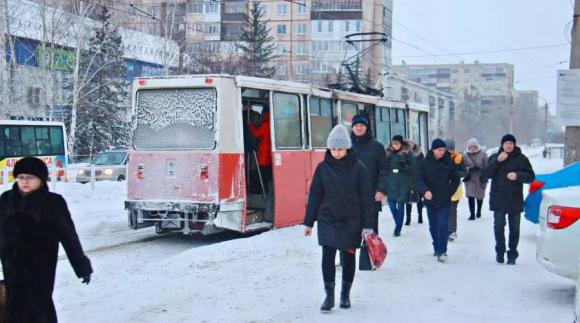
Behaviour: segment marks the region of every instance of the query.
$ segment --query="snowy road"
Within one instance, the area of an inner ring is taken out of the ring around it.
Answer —
[[[545,271],[535,260],[535,235],[538,227],[522,218],[520,257],[516,266],[499,265],[495,263],[493,221],[489,210],[478,221],[467,221],[467,201],[461,200],[458,223],[458,240],[449,245],[449,262],[441,265],[433,258],[427,224],[418,225],[415,217],[412,226],[404,227],[401,238],[390,237],[394,224],[389,212],[385,209],[380,218],[380,229],[389,249],[386,265],[377,272],[357,272],[352,293],[353,307],[349,310],[336,309],[326,316],[319,313],[323,292],[320,265],[321,252],[316,239],[303,237],[301,226],[271,231],[244,239],[234,239],[230,236],[220,237],[189,237],[180,235],[158,236],[152,230],[132,231],[127,229],[122,203],[125,193],[123,185],[118,183],[98,183],[96,192],[89,191],[86,186],[63,185],[58,189],[67,197],[82,241],[94,265],[95,273],[89,286],[82,285],[75,276],[66,259],[59,262],[54,298],[61,322],[347,322],[514,322],[573,322],[574,283]],[[561,166],[561,161],[534,161],[536,171],[550,171]]]

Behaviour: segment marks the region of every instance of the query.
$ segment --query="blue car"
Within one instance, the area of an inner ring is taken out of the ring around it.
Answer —
[[[525,200],[525,218],[534,223],[539,223],[539,214],[540,204],[542,201],[542,191],[545,189],[553,189],[580,185],[580,162],[576,162],[554,173],[537,175],[535,181],[530,186],[529,194]]]

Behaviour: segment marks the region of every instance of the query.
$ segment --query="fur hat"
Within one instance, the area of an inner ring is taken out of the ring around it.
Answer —
[[[506,141],[510,141],[514,143],[515,146],[516,142],[516,139],[514,135],[510,134],[507,134],[503,136],[501,140],[501,145],[503,145]]]
[[[437,138],[433,140],[431,146],[431,150],[434,150],[440,148],[447,148],[446,143],[441,139],[439,138]]]
[[[477,150],[480,150],[481,148],[480,144],[479,143],[476,138],[472,138],[467,141],[467,149],[468,151],[470,147],[473,146],[477,147]]]
[[[401,135],[394,135],[391,140],[392,141],[397,141],[402,144],[403,144],[404,139],[403,138]]]
[[[350,137],[348,132],[346,128],[342,125],[338,125],[333,128],[328,136],[327,141],[327,147],[330,149],[350,149],[352,145]]]
[[[17,161],[13,169],[13,177],[16,178],[20,174],[24,174],[33,175],[41,179],[42,181],[47,182],[49,173],[48,174],[48,169],[45,163],[41,160],[37,158],[33,157],[25,157]]]
[[[452,139],[446,139],[445,142],[447,149],[448,150],[455,150],[455,141]]]
[[[356,114],[352,119],[351,126],[355,126],[355,125],[360,123],[364,124],[368,129],[369,125],[369,121],[366,115],[360,114]]]

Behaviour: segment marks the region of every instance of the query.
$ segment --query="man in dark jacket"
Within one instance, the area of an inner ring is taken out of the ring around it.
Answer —
[[[438,138],[432,141],[431,149],[426,158],[417,166],[416,187],[417,191],[424,197],[428,215],[430,233],[433,239],[434,255],[438,257],[438,261],[443,262],[447,261],[448,225],[450,212],[451,198],[457,189],[460,183],[459,175],[455,164],[446,150],[446,143],[442,140]]]
[[[18,161],[14,166],[13,175],[16,179],[13,189],[5,192],[0,197],[0,258],[2,263],[7,295],[6,322],[58,322],[52,298],[59,244],[62,243],[77,276],[83,279],[83,283],[89,283],[92,270],[90,261],[84,254],[65,201],[62,196],[49,192],[46,183],[49,174],[46,165],[39,158],[27,157]]]
[[[520,220],[524,205],[523,198],[523,184],[532,182],[535,178],[535,174],[528,159],[516,145],[516,138],[510,134],[505,134],[501,141],[501,146],[498,153],[494,154],[488,159],[488,163],[484,171],[486,177],[491,179],[490,202],[490,208],[494,213],[494,231],[496,243],[496,260],[499,264],[504,262],[504,255],[506,251],[506,247],[504,229],[506,225],[506,214],[507,214],[509,226],[509,251],[507,251],[508,259],[507,264],[514,265],[518,255],[517,246],[519,241],[520,229]]]
[[[388,189],[387,176],[387,162],[385,148],[379,141],[373,138],[370,130],[369,121],[366,115],[358,114],[353,117],[352,122],[352,131],[351,138],[353,147],[352,148],[357,154],[359,159],[366,167],[370,178],[372,191],[375,207],[373,214],[375,221],[373,228],[376,233],[378,233],[378,215],[382,208],[382,202]]]

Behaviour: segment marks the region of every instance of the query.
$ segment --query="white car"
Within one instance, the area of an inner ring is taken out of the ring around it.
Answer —
[[[537,261],[545,268],[549,271],[574,280],[580,279],[580,186],[572,186],[568,187],[555,189],[547,189],[542,192],[542,201],[540,205],[539,220],[540,231],[537,243]]]

